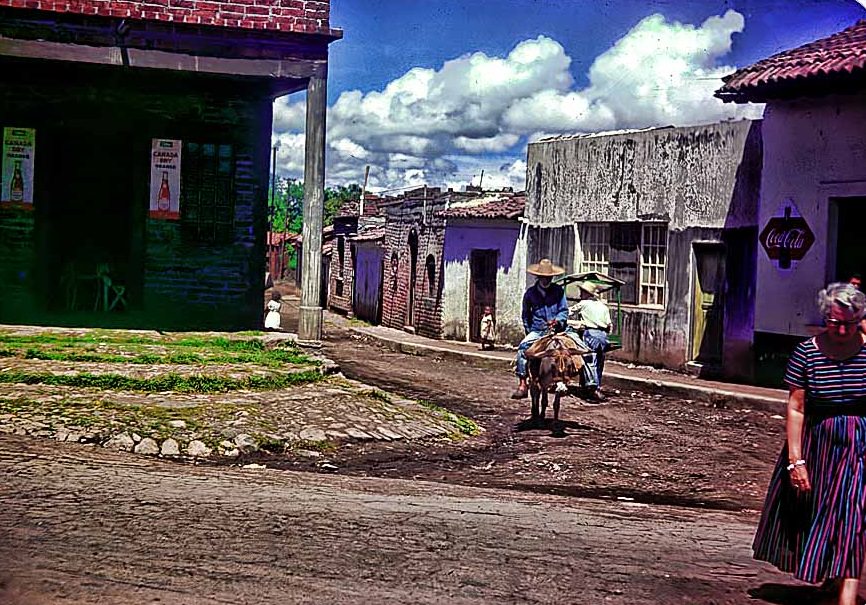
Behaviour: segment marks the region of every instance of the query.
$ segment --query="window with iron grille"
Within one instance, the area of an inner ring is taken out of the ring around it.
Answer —
[[[648,223],[642,225],[641,250],[641,288],[640,305],[664,306],[665,300],[665,274],[667,225],[662,223]]]
[[[211,243],[227,243],[233,241],[234,211],[234,151],[232,145],[224,144],[185,142],[182,158],[180,210],[182,228],[185,236],[200,242]]]

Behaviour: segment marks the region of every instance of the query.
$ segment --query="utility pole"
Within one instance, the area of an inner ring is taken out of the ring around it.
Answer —
[[[359,220],[364,214],[364,210],[365,194],[368,182],[370,167],[369,165],[366,165],[365,170],[365,175],[359,202]]]
[[[484,173],[484,170],[482,169],[479,181],[479,189],[482,190],[482,185]]]
[[[322,329],[321,284],[325,164],[325,129],[327,94],[327,72],[309,78],[307,87],[304,185],[302,277],[298,337],[299,344],[320,345]]]

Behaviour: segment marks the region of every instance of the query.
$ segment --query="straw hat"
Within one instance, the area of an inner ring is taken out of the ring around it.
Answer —
[[[594,297],[597,296],[598,290],[598,285],[593,282],[582,282],[578,284],[579,288]]]
[[[538,263],[532,264],[528,267],[527,272],[534,275],[542,277],[551,277],[565,273],[565,269],[552,263],[549,258],[543,258]]]

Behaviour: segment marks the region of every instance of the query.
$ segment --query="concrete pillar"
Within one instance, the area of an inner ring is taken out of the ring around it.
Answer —
[[[325,139],[327,91],[327,74],[310,78],[307,88],[304,186],[302,278],[298,336],[300,343],[315,344],[320,343],[322,331],[321,282],[323,209],[324,205],[325,154]]]

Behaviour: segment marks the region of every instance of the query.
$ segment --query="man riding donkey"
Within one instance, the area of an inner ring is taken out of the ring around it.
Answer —
[[[565,331],[572,340],[581,345],[580,337],[576,333],[566,330],[569,311],[564,288],[552,282],[553,277],[565,273],[565,269],[553,264],[549,259],[545,258],[529,266],[527,272],[537,277],[535,284],[527,289],[523,298],[522,319],[526,335],[517,348],[516,365],[516,373],[519,380],[518,386],[511,396],[514,400],[528,397],[528,364],[526,353],[530,346],[548,334]]]

